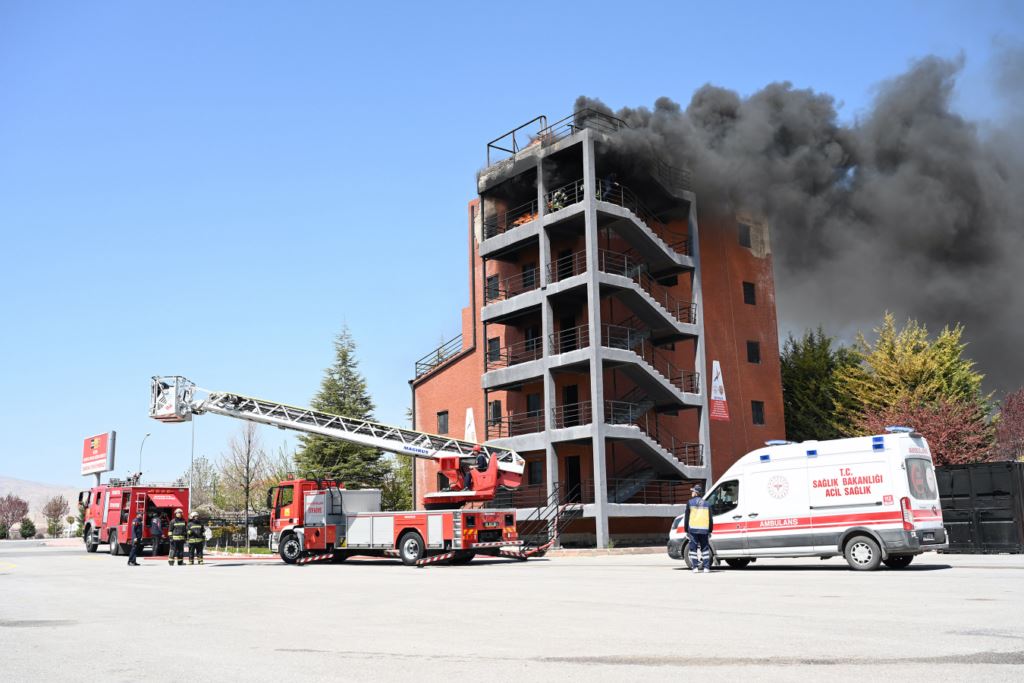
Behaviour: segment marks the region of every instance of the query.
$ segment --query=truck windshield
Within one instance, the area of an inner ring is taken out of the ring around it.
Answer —
[[[906,470],[910,493],[915,499],[930,500],[937,498],[937,489],[935,477],[931,461],[924,458],[906,458]]]

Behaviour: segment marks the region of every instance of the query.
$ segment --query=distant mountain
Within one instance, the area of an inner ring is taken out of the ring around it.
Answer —
[[[77,499],[80,489],[62,485],[55,485],[23,480],[9,477],[0,476],[0,497],[12,493],[27,501],[29,505],[29,516],[40,531],[45,531],[46,527],[45,519],[42,514],[42,509],[51,498],[57,495],[62,495],[68,500],[69,506],[68,514],[77,516]]]

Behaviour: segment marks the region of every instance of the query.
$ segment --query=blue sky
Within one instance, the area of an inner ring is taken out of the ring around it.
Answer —
[[[835,94],[848,121],[869,104],[874,85],[925,54],[967,58],[956,103],[963,113],[982,119],[995,116],[988,64],[997,41],[1020,41],[1023,7],[1013,2],[707,3],[440,3],[225,2],[128,3],[7,1],[0,4],[0,230],[3,236],[0,426],[10,441],[0,457],[0,475],[77,485],[82,438],[111,428],[118,431],[120,474],[137,469],[139,443],[148,431],[143,470],[155,479],[172,479],[188,466],[190,429],[146,419],[149,376],[183,373],[205,387],[242,392],[300,405],[308,403],[332,357],[331,338],[347,323],[359,345],[360,363],[384,423],[404,420],[414,360],[459,331],[459,311],[466,301],[466,209],[488,140],[541,113],[560,119],[580,94],[600,97],[613,107],[647,105],[663,94],[684,102],[705,81],[749,93],[774,80]],[[196,454],[218,455],[240,423],[208,415],[196,421]],[[283,431],[265,431],[270,449],[286,442]]]

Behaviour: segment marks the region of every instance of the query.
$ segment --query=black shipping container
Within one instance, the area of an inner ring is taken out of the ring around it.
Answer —
[[[1024,462],[999,462],[937,467],[936,473],[945,528],[951,553],[1024,553]]]

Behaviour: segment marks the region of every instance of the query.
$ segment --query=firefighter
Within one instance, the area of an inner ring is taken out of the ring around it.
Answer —
[[[142,544],[144,526],[142,514],[138,513],[133,521],[131,535],[131,545],[129,557],[127,562],[128,566],[139,566],[136,560],[138,554],[141,548]]]
[[[483,451],[481,445],[475,445],[471,451],[475,456],[475,465],[478,472],[484,472],[487,470],[489,461],[486,455]],[[464,490],[468,490],[472,489],[472,480],[471,467],[467,466],[464,469]]]
[[[183,510],[179,508],[175,510],[174,517],[170,525],[170,532],[171,544],[168,562],[172,567],[176,556],[179,567],[184,564],[183,556],[187,530],[187,525],[183,515]]]
[[[203,564],[203,553],[205,538],[205,525],[200,521],[198,513],[193,511],[190,516],[190,521],[188,527],[189,564],[192,565],[198,555],[198,564]]]
[[[704,573],[709,573],[711,556],[710,538],[713,528],[713,521],[708,504],[702,497],[704,487],[700,484],[696,484],[692,489],[693,496],[687,503],[684,520],[684,529],[689,537],[689,558],[694,573],[700,572],[702,567]]]
[[[159,517],[157,514],[153,514],[151,519],[150,530],[152,541],[152,556],[155,558],[158,554],[163,532],[163,528]]]

